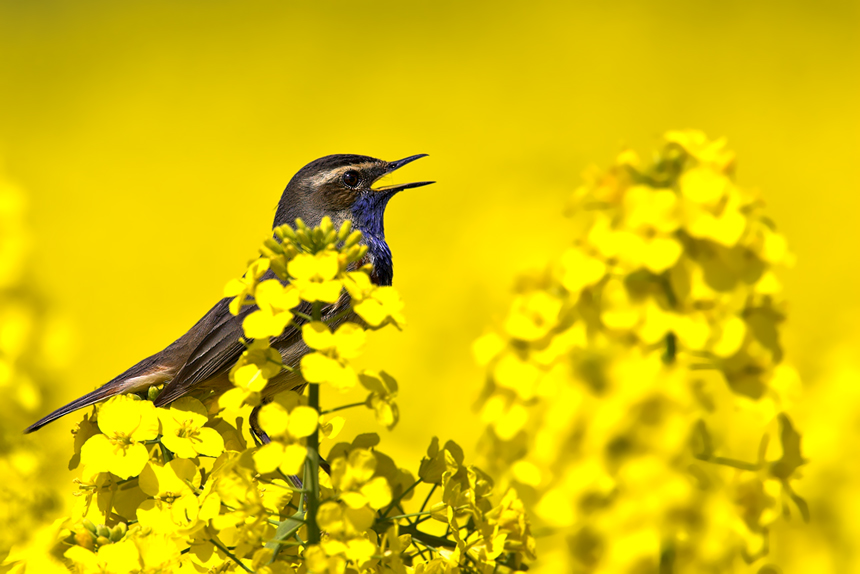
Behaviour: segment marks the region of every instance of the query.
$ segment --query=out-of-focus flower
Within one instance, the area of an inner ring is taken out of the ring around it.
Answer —
[[[523,280],[503,327],[475,342],[475,358],[487,368],[488,382],[480,402],[481,418],[488,426],[484,448],[492,469],[517,490],[545,528],[556,533],[547,544],[554,570],[636,572],[669,568],[679,572],[717,571],[739,559],[758,564],[768,552],[768,531],[792,505],[805,517],[806,505],[791,487],[801,464],[800,437],[786,413],[797,376],[784,362],[778,332],[785,308],[771,267],[792,262],[784,241],[762,212],[762,201],[732,181],[733,157],[721,140],[713,142],[696,132],[672,132],[652,163],[644,165],[634,153],[624,152],[608,173],[589,173],[585,183],[574,192],[571,207],[581,237],[546,271]],[[437,480],[455,472],[455,458],[438,452],[421,474]]]
[[[59,564],[46,554],[44,541],[55,528],[50,523],[63,507],[60,494],[68,485],[64,470],[66,444],[56,429],[49,429],[36,435],[23,435],[21,430],[34,420],[50,390],[50,382],[63,380],[63,371],[72,353],[74,340],[69,327],[46,303],[33,279],[37,274],[32,265],[32,233],[28,224],[28,200],[26,191],[13,184],[0,174],[0,393],[4,399],[0,403],[0,536],[0,555],[12,562],[19,561],[22,555],[36,556],[41,552],[38,562],[43,571],[49,572]]]
[[[361,384],[370,391],[365,404],[373,410],[377,422],[391,430],[397,423],[399,419],[399,409],[393,398],[397,397],[398,387],[397,381],[385,372],[365,371],[359,377]]]
[[[399,328],[405,327],[406,321],[403,312],[404,304],[395,288],[388,286],[376,286],[372,284],[368,275],[361,272],[352,272],[347,274],[344,286],[355,303],[354,310],[368,325],[374,328],[379,328],[388,324],[392,324]]]

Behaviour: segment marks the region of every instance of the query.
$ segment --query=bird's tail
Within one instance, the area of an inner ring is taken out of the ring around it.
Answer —
[[[112,396],[121,391],[118,385],[107,384],[81,397],[58,409],[41,419],[27,428],[23,433],[28,434],[33,432],[61,417],[76,410],[87,407]]]

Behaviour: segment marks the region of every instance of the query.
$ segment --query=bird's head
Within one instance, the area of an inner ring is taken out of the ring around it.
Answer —
[[[390,284],[393,274],[391,253],[384,236],[384,211],[389,200],[400,191],[430,184],[435,182],[425,181],[385,186],[374,186],[378,180],[409,163],[427,155],[420,154],[389,162],[362,155],[339,154],[326,156],[310,163],[301,169],[291,180],[285,189],[277,208],[274,225],[292,224],[299,217],[309,226],[318,226],[323,217],[329,217],[337,229],[346,221],[350,221],[354,227],[363,233],[363,240],[369,247],[368,255],[374,267],[373,279],[379,284]]]
[[[310,163],[297,172],[286,187],[277,208],[274,225],[291,224],[299,217],[309,226],[318,226],[323,217],[328,216],[338,228],[346,219],[364,233],[384,236],[383,225],[384,210],[391,197],[401,190],[427,185],[434,182],[426,181],[379,187],[373,186],[382,177],[427,154],[413,155],[400,160],[389,162],[366,156],[346,154],[324,156]]]

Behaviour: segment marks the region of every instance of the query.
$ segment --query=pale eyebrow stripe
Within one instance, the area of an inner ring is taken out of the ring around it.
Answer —
[[[355,166],[343,166],[333,171],[324,172],[316,175],[309,182],[312,186],[317,187],[340,178],[342,174],[351,169],[357,169],[362,170],[369,169],[378,165],[374,162],[364,162]]]

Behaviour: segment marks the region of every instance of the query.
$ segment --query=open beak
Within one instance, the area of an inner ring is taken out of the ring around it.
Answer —
[[[423,181],[421,182],[417,182],[395,185],[385,186],[373,189],[373,191],[383,191],[391,193],[395,193],[407,189],[420,187],[435,183],[434,181]],[[393,162],[389,162],[383,176],[391,173],[407,164],[426,156],[429,154],[417,154]]]

